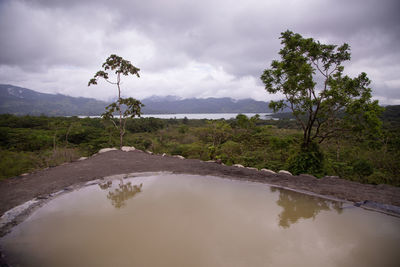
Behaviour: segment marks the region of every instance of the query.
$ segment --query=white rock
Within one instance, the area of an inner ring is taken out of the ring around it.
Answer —
[[[145,152],[151,155],[153,154],[153,152],[146,150]]]
[[[247,167],[247,169],[253,170],[257,170],[258,172],[258,169],[253,167]]]
[[[102,148],[104,149],[100,149],[98,153],[101,154],[99,153],[103,153],[116,150],[118,149],[114,148]]]
[[[289,171],[283,170],[281,170],[277,173],[282,174],[284,174],[292,176],[292,175]]]
[[[263,168],[262,170],[261,168],[261,171],[266,172],[271,174],[275,174],[277,173],[273,171],[268,169]]]
[[[163,152],[162,157],[165,157],[166,155],[166,153],[164,153]]]
[[[77,160],[80,161],[85,160],[89,157],[81,157]]]
[[[121,150],[125,152],[134,151],[135,149],[135,147],[131,146],[123,146],[122,145]]]
[[[186,158],[180,155],[174,155],[174,157],[181,159],[185,159]]]
[[[18,206],[17,206],[10,210],[4,213],[0,218],[0,228],[1,228],[12,221],[19,215],[25,211],[29,208],[34,204],[38,202],[39,201],[35,199],[26,202]]]
[[[244,166],[240,164],[235,164],[231,166],[242,168],[244,168]]]

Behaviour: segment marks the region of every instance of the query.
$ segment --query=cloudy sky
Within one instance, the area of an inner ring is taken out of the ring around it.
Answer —
[[[337,44],[350,43],[353,59],[346,64],[345,72],[354,77],[364,70],[372,81],[373,95],[383,104],[400,104],[400,0],[196,0],[28,0],[0,0],[0,82],[25,87],[42,92],[108,99],[116,95],[116,87],[101,81],[98,86],[87,87],[87,83],[109,55],[114,53],[125,58],[141,69],[140,79],[133,76],[123,79],[123,95],[141,99],[153,95],[176,95],[182,97],[230,97],[238,99],[250,97],[259,100],[270,100],[278,97],[266,93],[259,78],[264,69],[268,67],[273,59],[277,59],[280,47],[279,34],[288,29],[308,37],[312,37],[325,43]]]

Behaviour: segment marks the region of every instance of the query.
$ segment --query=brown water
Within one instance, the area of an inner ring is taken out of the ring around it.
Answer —
[[[113,181],[107,184],[88,186],[54,199],[36,211],[26,220],[0,241],[4,253],[14,266],[207,266],[400,266],[400,219],[382,214],[351,207],[345,208],[339,203],[285,190],[275,189],[265,185],[217,178],[191,175],[158,174]]]

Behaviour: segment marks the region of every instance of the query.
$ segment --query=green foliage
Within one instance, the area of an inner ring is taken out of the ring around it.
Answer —
[[[272,61],[270,69],[265,69],[261,77],[267,91],[272,94],[279,93],[284,94],[284,99],[270,102],[270,107],[276,112],[285,108],[289,108],[303,130],[303,146],[308,146],[313,142],[321,142],[327,139],[340,136],[344,132],[351,130],[355,133],[362,133],[366,130],[371,135],[379,134],[381,123],[378,117],[382,111],[377,101],[371,101],[371,91],[369,87],[370,81],[365,73],[353,78],[343,74],[344,69],[343,62],[350,60],[350,50],[349,45],[345,43],[340,46],[323,44],[311,38],[305,38],[288,30],[282,33],[280,38],[283,46],[279,53],[281,59]]]
[[[328,140],[318,146],[313,144],[312,150],[301,150],[298,145],[302,143],[302,131],[289,124],[279,127],[279,121],[256,121],[254,126],[249,128],[239,128],[236,119],[230,121],[190,120],[185,121],[177,119],[165,120],[150,118],[135,118],[126,120],[127,131],[124,142],[141,150],[149,150],[157,154],[181,155],[185,157],[204,160],[217,159],[228,165],[239,164],[260,169],[265,168],[277,171],[292,166],[289,170],[296,174],[307,173],[318,175],[336,175],[346,179],[367,183],[378,184],[383,183],[400,186],[400,130],[392,120],[385,120],[380,138],[366,135],[361,138],[356,135],[344,135],[338,138]],[[119,132],[110,121],[86,118],[39,117],[0,115],[0,157],[1,177],[8,177],[73,160],[81,156],[88,156],[105,147],[114,147],[119,145]],[[242,117],[243,121],[250,121],[251,119]]]
[[[40,167],[40,161],[34,153],[30,152],[16,152],[12,151],[0,150],[0,179],[14,176],[19,175],[23,173],[28,172]]]
[[[317,177],[321,177],[325,174],[324,171],[324,156],[320,149],[318,145],[313,143],[307,147],[303,146],[300,150],[288,159],[288,169],[291,173],[295,175],[304,174],[311,174]]]
[[[364,159],[359,159],[352,163],[353,167],[353,170],[354,174],[360,177],[360,179],[364,179],[362,178],[369,176],[374,173],[372,172],[374,171],[373,168],[372,164],[368,161]]]
[[[126,130],[127,130],[132,133],[143,132],[155,132],[158,130],[163,129],[166,125],[165,121],[164,120],[150,117],[151,118],[146,118],[128,119],[126,125]]]

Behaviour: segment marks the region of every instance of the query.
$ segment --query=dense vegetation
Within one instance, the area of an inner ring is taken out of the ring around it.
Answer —
[[[174,119],[164,120],[152,118],[129,119],[126,126],[127,132],[125,136],[124,143],[142,150],[148,150],[159,154],[164,153],[205,160],[220,159],[226,164],[239,164],[259,168],[266,168],[274,170],[286,169],[291,161],[291,155],[295,155],[302,140],[302,132],[293,120],[283,119],[276,121],[260,120],[257,116],[250,118],[239,114],[235,120],[202,120]],[[28,116],[0,115],[0,178],[15,176],[37,169],[49,167],[90,155],[105,147],[117,147],[119,143],[119,134],[111,122],[100,119],[69,117],[36,117]],[[383,113],[384,129],[381,136],[343,135],[339,138],[331,139],[320,146],[318,153],[314,155],[316,160],[323,155],[323,172],[312,173],[317,176],[330,175],[337,175],[343,178],[367,183],[378,184],[384,183],[400,186],[400,121],[399,116],[400,106],[391,106]]]

